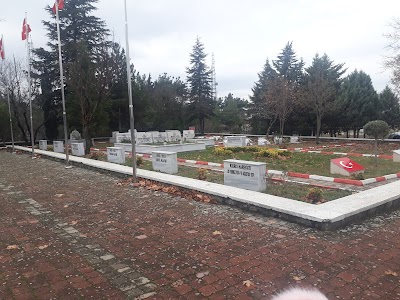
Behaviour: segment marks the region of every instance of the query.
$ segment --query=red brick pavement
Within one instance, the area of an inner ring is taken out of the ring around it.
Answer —
[[[296,285],[317,287],[331,299],[400,299],[400,212],[396,211],[335,232],[320,232],[276,219],[251,214],[229,207],[199,203],[144,189],[116,185],[118,179],[95,172],[77,168],[66,170],[63,164],[43,159],[32,160],[28,155],[15,155],[2,151],[0,155],[0,299],[122,299],[139,297],[151,299],[269,299],[272,294],[289,286]],[[250,286],[244,285],[243,281],[250,281]]]

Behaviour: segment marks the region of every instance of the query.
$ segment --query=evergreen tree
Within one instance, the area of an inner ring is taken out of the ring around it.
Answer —
[[[204,134],[205,120],[210,118],[212,116],[215,102],[213,98],[211,74],[211,70],[207,66],[205,60],[207,56],[204,51],[204,47],[198,36],[190,56],[190,62],[191,66],[187,68],[187,79],[189,87],[189,105],[188,107],[189,121],[197,119],[199,122],[201,134]]]
[[[379,94],[379,100],[381,108],[380,119],[387,122],[391,128],[398,128],[400,124],[400,109],[399,98],[395,94],[390,88],[391,87],[386,86],[384,90]]]
[[[273,69],[268,59],[267,59],[262,71],[258,75],[258,81],[254,85],[252,89],[252,93],[254,93],[250,96],[251,106],[250,104],[251,124],[254,133],[258,133],[265,132],[266,128],[266,124],[274,124],[274,115],[269,109],[266,105],[265,97],[267,90],[269,81],[270,83],[277,75],[276,71]],[[270,128],[270,126],[267,127]]]
[[[377,118],[380,108],[378,96],[372,84],[370,76],[364,72],[356,70],[345,78],[341,87],[337,103],[340,114],[341,123],[343,128],[347,129],[353,129],[355,134],[358,136],[359,130],[368,122]]]
[[[281,76],[290,84],[297,85],[301,84],[304,76],[303,73],[304,63],[301,58],[299,62],[297,58],[296,59],[296,54],[293,49],[292,42],[288,42],[279,55],[278,54],[277,60],[274,60],[273,63],[274,68],[277,74]]]
[[[311,108],[316,117],[316,142],[318,145],[321,131],[322,120],[324,116],[333,110],[335,100],[342,81],[340,78],[346,70],[343,68],[343,64],[334,64],[325,53],[321,58],[317,53],[313,59],[312,65],[306,69],[304,91],[305,103],[308,108]]]
[[[88,50],[90,57],[93,61],[102,56],[101,52],[104,51],[105,45],[110,45],[106,38],[109,33],[104,21],[92,15],[96,9],[95,5],[99,0],[65,0],[64,10],[59,11],[61,40],[63,55],[63,61],[65,65],[65,77],[67,78],[69,74],[69,66],[76,61],[79,53],[79,49],[83,43]],[[58,124],[62,123],[61,106],[60,77],[58,61],[58,47],[57,32],[55,16],[49,5],[46,9],[52,20],[42,22],[47,31],[47,36],[50,40],[47,44],[47,49],[39,48],[33,50],[34,57],[34,61],[32,62],[34,75],[39,81],[41,93],[38,99],[41,104],[45,119],[46,134],[48,139],[55,139],[58,134],[56,129]],[[66,82],[66,94],[70,93]],[[71,126],[80,127],[80,124],[73,124]]]

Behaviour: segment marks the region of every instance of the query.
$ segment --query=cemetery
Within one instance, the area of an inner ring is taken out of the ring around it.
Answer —
[[[185,130],[181,133],[177,130],[167,130],[163,132],[154,131],[148,132],[135,132],[136,144],[136,152],[139,156],[138,168],[191,178],[293,199],[313,203],[309,198],[313,188],[300,181],[296,181],[294,177],[312,178],[330,181],[334,178],[344,179],[343,183],[355,184],[362,185],[377,181],[385,175],[388,179],[397,178],[400,173],[400,154],[396,143],[385,144],[380,150],[379,159],[379,164],[374,165],[374,155],[366,153],[357,153],[353,151],[366,152],[372,152],[371,145],[367,143],[348,143],[344,144],[326,143],[317,146],[313,143],[300,140],[297,136],[280,139],[274,139],[270,143],[264,138],[250,138],[244,135],[228,136],[212,136],[195,138],[194,130]],[[110,141],[113,146],[107,147],[101,151],[93,151],[87,156],[84,152],[85,145],[78,132],[74,130],[71,134],[70,146],[72,155],[110,162],[122,165],[131,166],[132,162],[131,155],[130,132],[124,133],[114,132]],[[341,188],[333,188],[326,186],[319,188],[321,195],[316,203],[320,203],[343,197],[358,191],[351,187]],[[63,141],[53,141],[53,152],[63,153],[64,149]],[[42,139],[39,143],[39,149],[47,150],[47,141]]]

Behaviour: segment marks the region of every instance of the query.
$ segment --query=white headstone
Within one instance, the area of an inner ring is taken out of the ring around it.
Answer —
[[[290,139],[290,143],[299,143],[299,137],[297,136],[291,136]]]
[[[47,140],[39,140],[39,149],[42,150],[47,150]]]
[[[394,150],[393,153],[393,162],[400,162],[400,150]]]
[[[125,150],[124,152],[123,148],[117,147],[107,147],[107,160],[110,162],[121,164],[124,164],[125,162]]]
[[[257,144],[260,146],[268,145],[271,143],[265,138],[261,137],[259,138],[258,139]]]
[[[84,144],[82,143],[71,143],[72,155],[79,156],[84,156],[85,154]]]
[[[152,154],[152,164],[153,170],[158,171],[159,171],[170,174],[174,174],[178,172],[177,156],[177,152],[157,151],[153,151]]]
[[[53,151],[59,153],[64,153],[64,142],[62,141],[53,141]]]
[[[266,163],[260,162],[245,161],[239,160],[224,160],[224,183],[225,185],[237,187],[249,190],[261,192],[266,190],[266,182],[265,178],[266,172]]]
[[[135,138],[137,142],[137,144],[153,144],[153,140],[151,132],[137,132]]]
[[[274,143],[277,144],[282,144],[283,142],[283,138],[275,136],[274,139]]]
[[[195,134],[194,130],[183,130],[183,138],[184,140],[191,139],[195,138]]]
[[[124,141],[124,142],[132,140],[131,139],[131,133],[129,132],[127,133],[118,133],[114,134],[116,135],[116,143],[120,143]]]
[[[169,140],[168,139],[168,138],[166,133],[164,132],[158,132],[156,133],[152,133],[153,143],[157,144],[159,143],[163,143]]]
[[[240,146],[238,147],[245,146],[246,146],[246,136],[227,136],[226,139],[226,146],[229,147]]]
[[[178,130],[166,130],[166,132],[168,139],[169,142],[180,142],[182,138],[181,135],[180,131]]]

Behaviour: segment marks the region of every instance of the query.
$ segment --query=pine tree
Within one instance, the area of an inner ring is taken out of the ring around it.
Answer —
[[[338,108],[341,113],[340,114],[342,126],[346,129],[353,129],[356,136],[360,129],[368,122],[377,118],[380,110],[380,105],[378,96],[372,84],[372,81],[369,75],[362,71],[355,70],[344,79],[337,102]]]
[[[104,21],[92,15],[96,8],[94,5],[99,0],[65,0],[64,10],[59,11],[61,42],[62,46],[65,77],[67,78],[69,74],[69,66],[76,61],[80,46],[85,44],[93,61],[102,56],[101,52],[104,51],[105,46],[110,46],[110,43],[106,39],[109,33]],[[42,22],[47,31],[47,36],[50,40],[47,44],[47,49],[39,48],[33,50],[34,57],[34,61],[32,62],[34,75],[39,81],[41,93],[39,99],[44,113],[46,134],[48,139],[55,139],[58,134],[56,129],[58,124],[62,122],[61,106],[60,78],[58,60],[58,45],[55,16],[49,5],[46,9],[52,20]],[[66,82],[66,95],[70,92]],[[80,124],[71,124],[75,126],[80,126]]]
[[[189,101],[188,112],[190,121],[197,119],[199,122],[201,134],[204,134],[205,120],[210,118],[213,114],[215,102],[213,98],[211,74],[211,70],[207,66],[205,60],[207,56],[204,51],[204,47],[198,36],[190,56],[190,62],[191,66],[187,68],[187,80],[189,87]]]
[[[393,91],[392,91],[390,87],[386,86],[384,90],[379,94],[379,100],[381,108],[380,119],[386,121],[390,127],[394,128],[398,128],[400,124],[400,108],[399,99]]]
[[[296,59],[296,54],[293,49],[292,42],[288,42],[279,55],[278,54],[277,60],[274,60],[273,63],[274,68],[278,75],[283,77],[288,83],[295,85],[299,85],[302,83],[304,75],[303,74],[304,63],[301,58],[299,62],[297,58]]]

